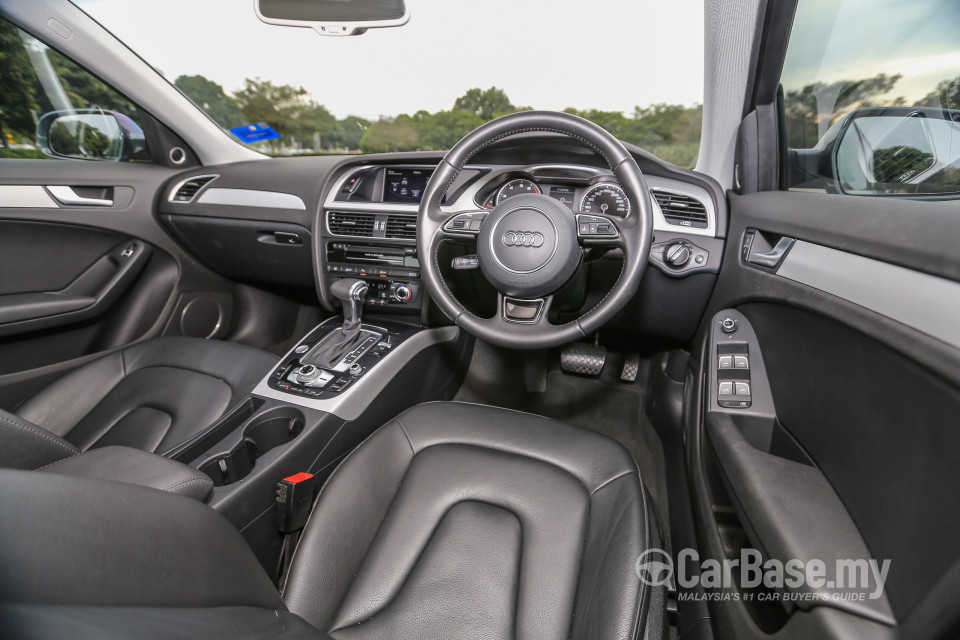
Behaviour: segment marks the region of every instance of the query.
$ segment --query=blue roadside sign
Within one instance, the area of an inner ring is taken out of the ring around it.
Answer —
[[[244,143],[249,144],[282,137],[278,133],[265,122],[262,122],[236,127],[229,130]]]

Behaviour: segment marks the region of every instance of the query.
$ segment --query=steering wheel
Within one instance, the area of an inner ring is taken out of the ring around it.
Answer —
[[[464,137],[443,158],[425,188],[418,215],[417,242],[423,280],[429,294],[454,323],[475,336],[493,344],[518,349],[544,348],[572,342],[594,331],[624,307],[637,290],[649,256],[653,226],[649,192],[637,163],[616,138],[595,124],[571,114],[542,111],[528,111],[508,115],[486,123]],[[552,132],[566,135],[588,145],[606,161],[630,202],[630,214],[623,218],[574,212],[554,198],[538,194],[525,194],[506,199],[491,209],[450,212],[441,208],[442,199],[468,161],[482,149],[506,137],[527,132]],[[559,325],[549,323],[548,316],[554,294],[571,278],[581,262],[584,248],[597,246],[616,247],[624,253],[622,273],[611,290],[596,306],[574,321]],[[443,242],[476,240],[479,266],[484,276],[498,291],[497,312],[492,318],[479,317],[466,309],[447,287],[440,270],[438,252]]]

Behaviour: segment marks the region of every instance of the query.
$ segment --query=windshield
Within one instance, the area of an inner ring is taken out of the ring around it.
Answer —
[[[678,0],[668,3],[597,0],[489,1],[482,3],[455,3],[448,0],[410,0],[411,22],[400,28],[372,30],[358,37],[322,37],[310,29],[272,26],[258,21],[252,2],[232,0],[163,0],[152,4],[122,0],[75,0],[78,5],[133,49],[227,130],[263,122],[280,137],[249,144],[257,150],[275,155],[432,150],[445,150],[471,130],[493,117],[524,109],[566,110],[593,120],[624,141],[634,143],[671,162],[692,167],[699,149],[703,79],[703,0]]]

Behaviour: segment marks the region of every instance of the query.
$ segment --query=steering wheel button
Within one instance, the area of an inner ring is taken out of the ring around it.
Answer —
[[[588,223],[579,223],[578,228],[579,226],[579,235],[591,235],[591,225]]]

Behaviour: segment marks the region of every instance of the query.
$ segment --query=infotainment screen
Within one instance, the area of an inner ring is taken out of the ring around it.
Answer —
[[[410,203],[420,203],[426,185],[433,171],[432,169],[395,169],[387,168],[383,201],[387,202]]]

